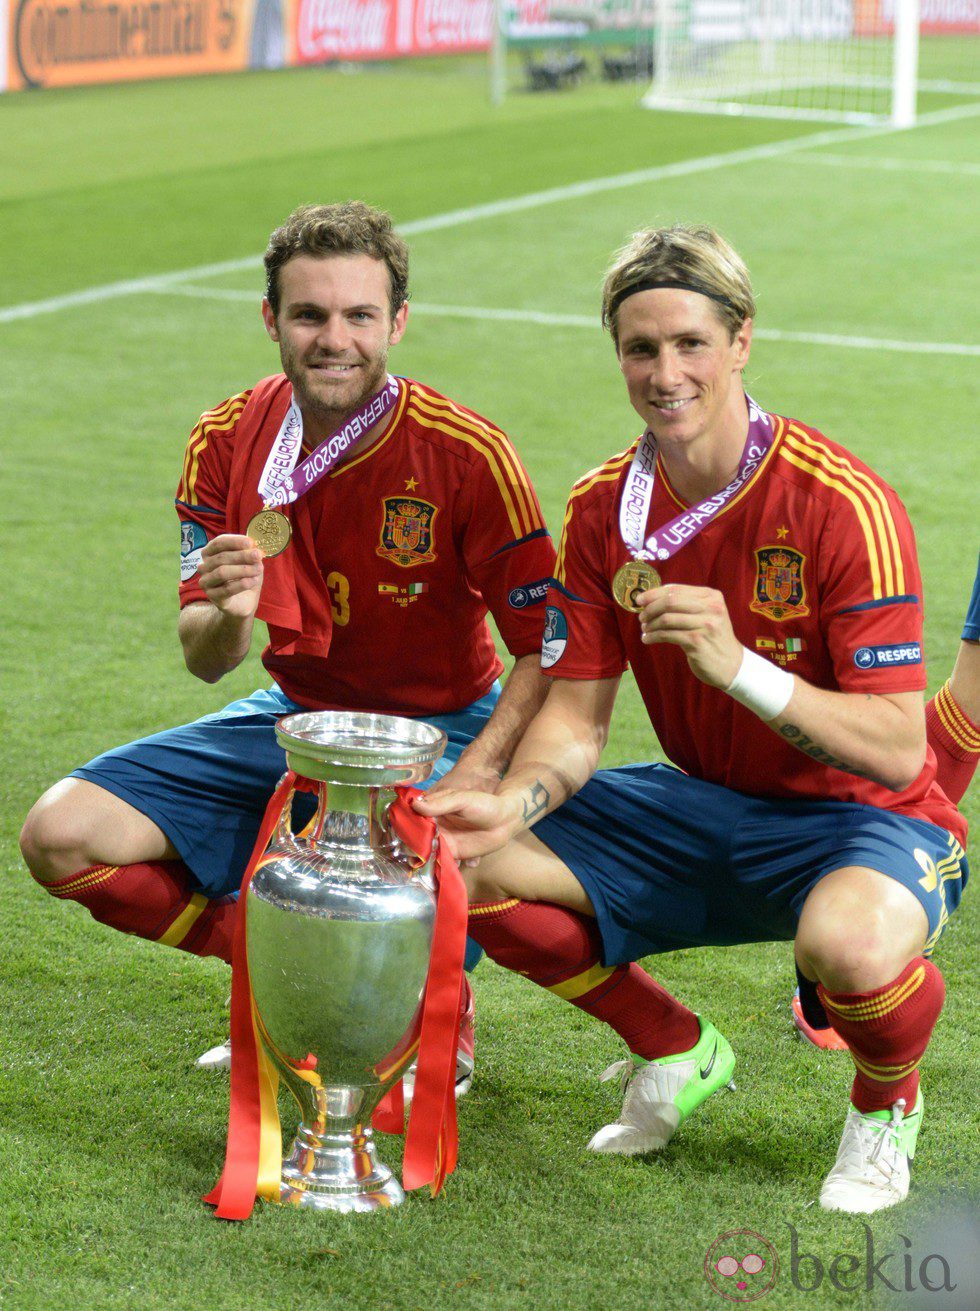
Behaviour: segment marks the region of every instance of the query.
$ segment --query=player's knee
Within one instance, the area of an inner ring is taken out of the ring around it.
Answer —
[[[59,783],[45,793],[34,805],[24,821],[20,836],[20,847],[24,860],[35,879],[44,884],[72,873],[90,863],[87,855],[89,827],[82,812],[72,804],[63,784]]]
[[[846,925],[835,923],[812,926],[797,938],[797,950],[800,958],[825,988],[837,992],[862,992],[876,989],[893,979],[907,963],[907,954],[897,951],[894,939],[876,917],[863,922],[859,921]]]

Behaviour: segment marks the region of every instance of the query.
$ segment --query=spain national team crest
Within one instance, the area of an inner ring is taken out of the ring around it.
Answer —
[[[753,598],[749,609],[770,619],[780,622],[808,615],[811,609],[806,603],[806,589],[804,579],[805,558],[801,553],[783,545],[762,547],[756,550],[757,571]]]
[[[404,496],[391,496],[383,499],[383,519],[380,544],[376,549],[377,554],[403,567],[418,565],[435,559],[433,527],[438,508],[425,500]]]

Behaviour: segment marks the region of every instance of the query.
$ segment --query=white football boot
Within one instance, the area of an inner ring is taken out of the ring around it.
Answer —
[[[601,1128],[587,1144],[588,1150],[602,1153],[632,1155],[658,1151],[665,1147],[683,1121],[718,1089],[724,1086],[734,1089],[732,1077],[736,1059],[728,1042],[712,1024],[700,1019],[701,1035],[697,1044],[688,1051],[642,1063],[633,1057],[611,1065],[600,1077],[602,1081],[619,1076],[624,1097],[621,1113],[616,1121]]]
[[[891,1109],[862,1114],[852,1106],[849,1110],[835,1164],[825,1180],[820,1193],[820,1204],[824,1209],[859,1214],[868,1214],[897,1204],[907,1198],[910,1182],[910,1161],[914,1156],[923,1110],[923,1100],[920,1088],[912,1113],[904,1116],[905,1100],[898,1100]]]
[[[210,1048],[195,1061],[195,1068],[210,1070],[231,1070],[231,1049],[230,1041]]]

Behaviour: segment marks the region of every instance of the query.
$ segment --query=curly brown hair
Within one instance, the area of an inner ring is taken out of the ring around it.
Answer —
[[[278,316],[280,305],[279,272],[290,259],[302,255],[323,258],[332,255],[364,254],[385,263],[389,273],[391,314],[393,319],[408,296],[409,257],[407,245],[395,231],[390,215],[361,201],[350,201],[329,205],[308,204],[298,207],[271,235],[264,257],[266,276],[266,296],[274,314]]]

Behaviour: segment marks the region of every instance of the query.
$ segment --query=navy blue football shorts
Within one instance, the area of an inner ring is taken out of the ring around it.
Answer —
[[[882,873],[905,885],[922,904],[929,921],[928,955],[958,903],[969,872],[965,854],[953,835],[933,824],[866,805],[832,801],[778,801],[755,798],[693,778],[663,763],[599,770],[578,794],[535,826],[532,832],[566,864],[586,890],[595,910],[603,944],[604,963],[611,966],[679,948],[794,939],[802,904],[821,877],[845,866],[862,866]]]
[[[980,561],[978,561],[978,568],[961,638],[965,641],[980,641]]]
[[[109,751],[74,771],[73,776],[86,780],[121,798],[152,820],[170,840],[204,893],[213,897],[237,891],[269,800],[286,768],[285,753],[275,740],[274,725],[281,716],[305,711],[274,686],[228,705],[218,712]],[[485,696],[459,712],[425,718],[448,733],[448,745],[426,786],[445,774],[486,724],[500,694],[498,683]],[[295,797],[293,824],[300,829],[312,814],[316,800],[307,793]]]

